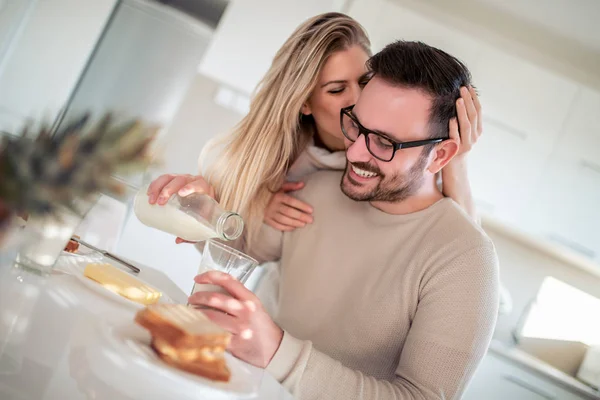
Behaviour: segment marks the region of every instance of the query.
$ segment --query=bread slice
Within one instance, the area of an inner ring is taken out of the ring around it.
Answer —
[[[174,367],[192,374],[204,377],[213,380],[227,382],[230,380],[231,374],[225,360],[222,356],[219,358],[209,362],[202,360],[189,361],[183,360],[176,355],[178,354],[167,353],[163,353],[164,347],[162,349],[153,339],[152,347],[155,351],[161,360]]]
[[[224,358],[224,352],[231,339],[231,334],[212,322],[199,310],[182,305],[170,304],[156,304],[139,311],[136,315],[135,321],[150,332],[152,339],[152,347],[161,359],[172,366],[188,372],[214,380],[228,381],[231,375]]]
[[[199,310],[178,304],[156,304],[147,307],[136,314],[135,321],[150,332],[153,338],[157,338],[178,350],[203,348],[203,347],[224,349],[230,344],[231,334],[214,323]]]
[[[212,346],[190,347],[175,347],[165,340],[159,337],[154,337],[152,341],[153,348],[154,348],[159,352],[182,362],[188,362],[201,361],[207,363],[211,363],[223,358],[225,351],[225,347],[221,346]]]

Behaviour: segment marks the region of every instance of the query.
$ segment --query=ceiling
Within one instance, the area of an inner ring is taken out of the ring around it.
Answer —
[[[576,42],[600,54],[600,1],[596,0],[472,0],[476,2],[483,3],[489,7],[500,10],[507,14],[544,28],[558,35]]]
[[[415,0],[387,0],[412,9],[489,43],[517,56],[524,58],[600,91],[600,22],[600,0]]]

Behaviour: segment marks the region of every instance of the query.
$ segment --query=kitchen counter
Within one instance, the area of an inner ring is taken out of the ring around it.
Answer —
[[[490,346],[489,351],[516,364],[525,368],[538,375],[551,381],[565,389],[574,393],[583,398],[593,400],[600,400],[600,391],[596,390],[573,377],[561,371],[523,351],[505,344],[497,340],[493,340]]]

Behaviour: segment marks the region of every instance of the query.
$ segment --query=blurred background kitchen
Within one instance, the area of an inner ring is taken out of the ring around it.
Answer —
[[[470,155],[470,179],[484,228],[495,242],[500,260],[503,288],[502,305],[492,345],[467,394],[466,399],[600,399],[600,346],[600,316],[600,26],[600,0],[193,0],[0,0],[0,131],[13,135],[28,121],[49,121],[59,126],[73,114],[89,109],[98,114],[110,110],[160,124],[160,167],[126,181],[132,192],[152,177],[165,172],[197,174],[199,149],[211,138],[232,128],[247,111],[250,95],[285,38],[306,18],[327,11],[343,11],[366,26],[375,52],[394,39],[420,40],[441,48],[460,58],[471,69],[484,108],[484,134]],[[130,204],[104,195],[76,232],[87,242],[162,271],[188,293],[201,256],[192,246],[175,244],[172,236],[143,226],[132,213]]]

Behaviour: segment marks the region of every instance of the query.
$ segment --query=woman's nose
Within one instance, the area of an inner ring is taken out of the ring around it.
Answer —
[[[344,107],[347,107],[356,104],[360,95],[361,90],[362,90],[361,86],[357,83],[349,86],[347,91],[348,95],[345,101]]]

